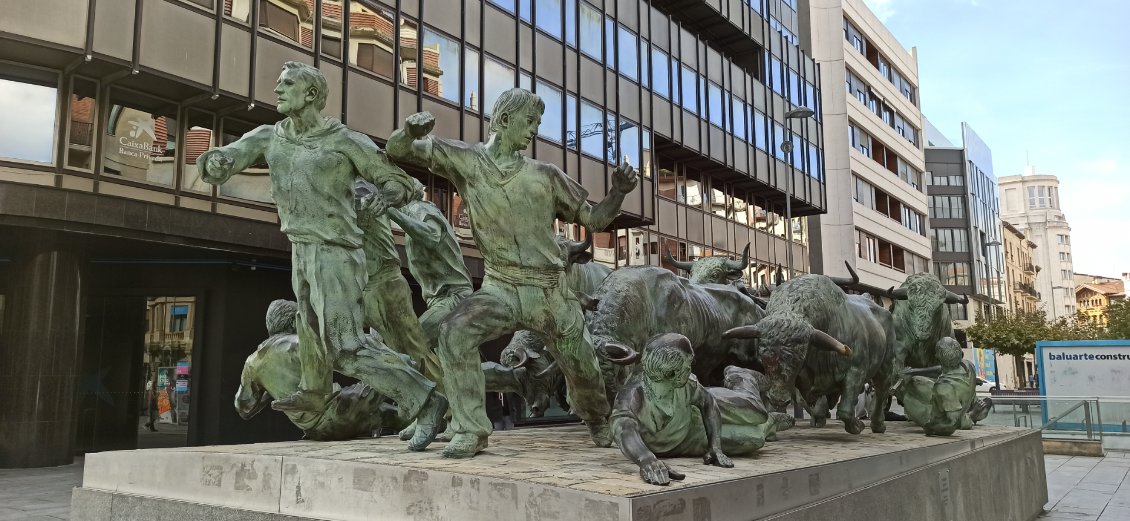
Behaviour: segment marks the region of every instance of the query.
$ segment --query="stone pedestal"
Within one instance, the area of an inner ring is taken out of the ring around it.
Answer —
[[[29,232],[16,249],[11,270],[10,289],[4,301],[3,331],[0,340],[0,396],[3,400],[0,410],[0,468],[41,467],[65,465],[74,461],[74,406],[76,370],[80,355],[82,265],[77,255],[71,251],[57,232]]]
[[[792,521],[961,520],[1028,521],[1040,513],[1047,496],[1039,432],[999,427],[981,427],[947,438],[925,437],[917,427],[890,423],[887,434],[851,436],[835,428],[800,428],[784,433],[757,458],[735,458],[735,469],[704,466],[699,459],[673,459],[668,462],[688,477],[666,488],[640,482],[636,468],[614,449],[593,449],[583,426],[531,429],[494,433],[488,451],[470,460],[444,460],[436,449],[420,454],[407,452],[402,441],[388,438],[329,443],[301,442],[116,452],[87,455],[83,486],[75,490],[71,520],[123,521],[173,518],[186,521],[269,520],[668,521],[708,521],[770,519]]]

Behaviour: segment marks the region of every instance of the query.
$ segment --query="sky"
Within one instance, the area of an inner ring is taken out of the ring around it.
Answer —
[[[1022,174],[1026,165],[1033,165],[1038,173],[1058,176],[1062,209],[1071,227],[1073,266],[1076,273],[1113,276],[1130,271],[1130,0],[1084,0],[1073,2],[1046,0],[864,0],[906,49],[917,47],[921,106],[924,115],[953,143],[961,144],[961,122],[966,122],[993,151],[993,170],[997,177]]]

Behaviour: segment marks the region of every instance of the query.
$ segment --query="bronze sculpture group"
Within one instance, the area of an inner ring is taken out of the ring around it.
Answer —
[[[750,258],[748,245],[741,260],[717,257],[673,264],[691,274],[689,280],[657,266],[609,269],[590,263],[591,233],[606,229],[637,182],[636,171],[626,163],[612,170],[610,192],[597,204],[588,203],[588,193],[557,166],[522,155],[536,135],[545,105],[536,94],[517,88],[502,93],[494,107],[487,143],[470,144],[431,135],[435,122],[429,113],[412,114],[381,150],[368,138],[323,115],[328,86],[318,69],[288,61],[275,88],[283,121],[257,128],[234,143],[205,153],[199,160],[204,180],[218,185],[257,161],[268,163],[282,230],[292,240],[294,302],[276,301],[267,312],[269,337],[248,359],[234,405],[245,419],[269,406],[285,413],[312,440],[347,439],[399,424],[411,450],[422,450],[437,438],[447,441],[443,456],[464,459],[486,449],[492,428],[484,406],[485,391],[518,392],[539,415],[552,397],[583,420],[598,448],[616,444],[649,483],[666,484],[682,476],[658,459],[669,456],[702,456],[705,463],[732,467],[729,455],[749,455],[794,423],[783,407],[798,395],[817,424],[823,425],[833,405],[849,433],[863,431],[854,403],[867,382],[876,390],[870,430],[880,434],[889,390],[905,404],[908,416],[931,434],[949,434],[981,418],[987,407],[973,399],[974,375],[955,357],[952,326],[930,306],[937,289],[916,276],[890,295],[897,300],[893,314],[865,296],[844,293],[857,280],[805,275],[780,284],[765,303],[739,282]],[[451,182],[466,204],[486,272],[480,289],[474,290],[451,224],[396,162],[422,167]],[[428,310],[417,318],[393,239],[392,223],[404,231],[409,270],[421,286]],[[500,363],[479,361],[480,344],[516,332]],[[554,236],[554,220],[586,226],[586,243],[577,243]],[[342,390],[331,382],[335,371],[362,382]]]

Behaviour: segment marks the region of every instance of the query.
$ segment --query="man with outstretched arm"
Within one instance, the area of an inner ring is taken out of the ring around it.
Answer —
[[[367,340],[363,333],[362,290],[366,282],[365,258],[353,195],[353,183],[359,176],[380,187],[380,195],[369,202],[377,214],[390,205],[403,205],[412,180],[365,135],[349,130],[336,119],[321,116],[329,89],[319,69],[296,62],[287,62],[276,84],[277,110],[288,117],[276,124],[260,126],[229,145],[203,153],[198,160],[204,181],[218,185],[251,165],[266,160],[281,226],[292,244],[292,284],[298,307],[297,326],[302,374],[299,391],[288,397],[277,397],[272,407],[285,411],[323,411],[332,390],[332,370],[357,378],[397,403],[403,419],[416,419],[420,426],[408,447],[420,451],[433,441],[448,404],[433,384],[393,352],[361,348]]]
[[[435,120],[426,112],[407,117],[405,128],[399,129],[390,137],[387,149],[390,157],[418,164],[451,181],[467,206],[475,239],[485,262],[485,277],[481,288],[461,302],[440,324],[437,351],[444,371],[446,388],[452,399],[452,439],[443,452],[446,457],[470,457],[486,448],[492,425],[485,411],[485,378],[480,366],[479,345],[522,328],[543,334],[566,379],[571,409],[586,422],[596,446],[610,447],[612,438],[608,423],[609,409],[601,373],[577,299],[569,293],[564,280],[565,263],[553,230],[554,219],[581,224],[597,231],[604,229],[618,213],[624,198],[637,184],[636,172],[625,163],[612,173],[612,190],[598,205],[591,205],[583,188],[555,165],[527,158],[521,154],[536,136],[545,104],[536,94],[520,88],[504,92],[495,104],[490,123],[492,134],[487,143],[472,144],[430,136]]]

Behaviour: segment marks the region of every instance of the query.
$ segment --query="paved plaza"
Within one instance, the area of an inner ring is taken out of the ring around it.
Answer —
[[[1041,521],[1130,521],[1130,482],[1126,480],[1130,464],[1130,452],[1108,452],[1106,458],[1045,455],[1049,500],[1045,508],[1049,512],[1040,518]],[[82,462],[81,457],[75,464],[63,467],[40,469],[0,470],[0,521],[55,521],[68,519],[72,487],[80,485],[82,474]]]

